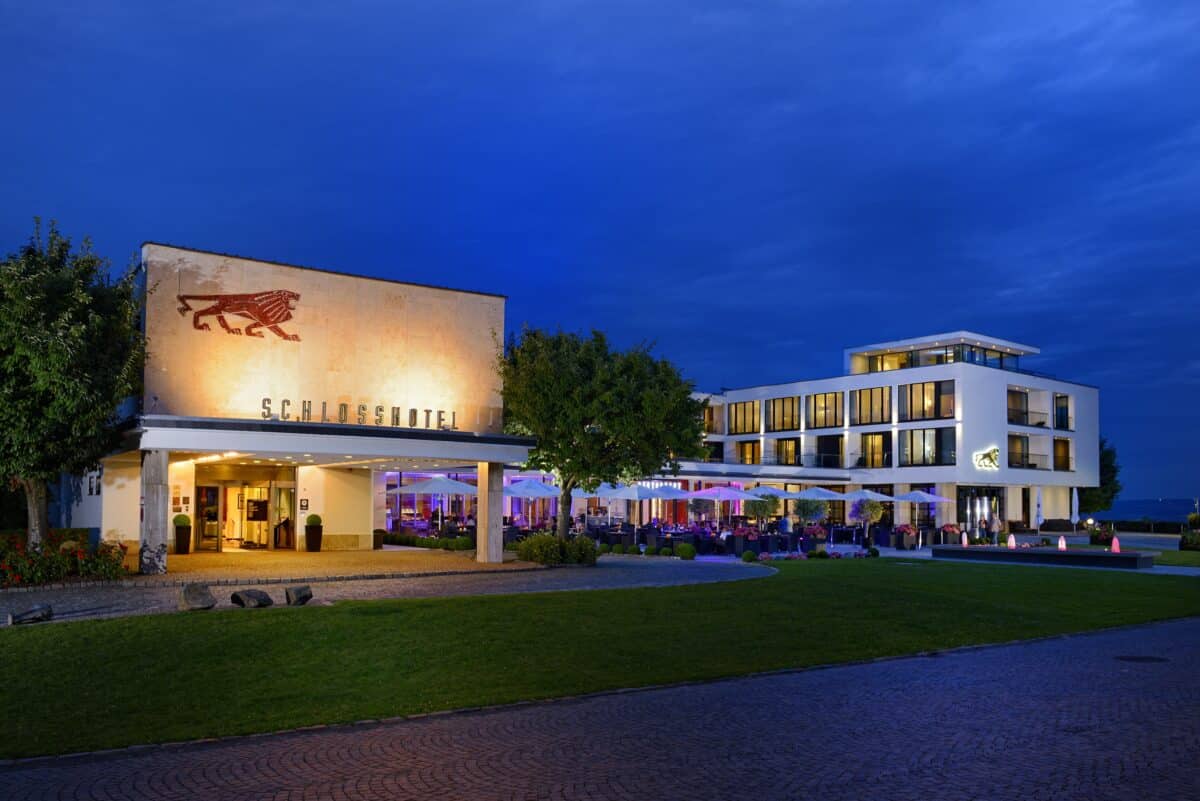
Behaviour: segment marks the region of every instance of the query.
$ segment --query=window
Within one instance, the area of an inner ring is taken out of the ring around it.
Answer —
[[[1070,415],[1070,399],[1068,395],[1062,394],[1054,394],[1054,429],[1069,431],[1074,429],[1073,420]]]
[[[721,421],[723,406],[719,405],[706,405],[704,411],[704,432],[718,434],[722,433],[721,428]]]
[[[843,435],[821,435],[816,438],[816,452],[813,458],[812,467],[841,469],[843,465]]]
[[[747,401],[745,402],[733,403],[728,405],[728,434],[743,434],[752,433],[756,434],[760,432],[760,401]]]
[[[875,355],[868,357],[868,368],[869,372],[875,372],[888,371],[907,368],[911,366],[912,360],[912,352],[900,352]]]
[[[1053,469],[1057,471],[1069,471],[1073,470],[1073,465],[1071,455],[1071,444],[1069,439],[1055,438],[1053,445]]]
[[[879,387],[867,389],[855,390],[850,392],[850,412],[852,425],[891,423],[891,387]]]
[[[799,459],[800,454],[799,439],[794,438],[775,439],[775,445],[776,463],[782,465],[796,465],[800,464]]]
[[[1032,453],[1030,449],[1030,441],[1029,436],[1009,434],[1008,439],[1008,465],[1012,468],[1041,469],[1049,469],[1047,454]]]
[[[941,419],[950,419],[954,417],[954,380],[947,380],[938,382],[927,382],[916,384],[902,385],[898,388],[899,420],[905,421]]]
[[[955,429],[952,427],[925,429],[912,429],[899,432],[900,448],[900,466],[923,466],[954,465],[956,461]]]
[[[890,431],[870,434],[861,435],[862,453],[857,466],[868,468],[892,468],[892,436]]]
[[[761,446],[759,440],[749,440],[735,443],[736,452],[739,464],[759,464],[761,461]]]
[[[767,417],[766,430],[772,432],[796,430],[800,428],[800,397],[796,396],[786,397],[767,400]]]
[[[842,426],[843,422],[843,392],[830,392],[806,396],[806,402],[807,424],[808,428],[821,428]]]
[[[720,463],[724,461],[724,444],[719,441],[704,441],[705,455],[704,462],[711,462]]]

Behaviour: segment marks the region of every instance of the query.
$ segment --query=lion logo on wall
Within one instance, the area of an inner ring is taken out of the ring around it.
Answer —
[[[985,470],[998,470],[1000,467],[1000,451],[996,445],[991,448],[973,454],[973,460],[975,468]]]
[[[300,336],[286,333],[279,324],[290,320],[300,298],[300,294],[287,290],[273,290],[252,294],[186,295],[176,296],[181,305],[177,309],[181,316],[193,311],[193,329],[204,331],[210,330],[208,323],[202,322],[202,317],[215,316],[218,323],[226,333],[254,337],[265,336],[258,329],[265,327],[286,341],[300,341]],[[225,316],[240,317],[251,321],[244,329],[231,327]],[[202,308],[192,309],[191,302],[212,303]]]

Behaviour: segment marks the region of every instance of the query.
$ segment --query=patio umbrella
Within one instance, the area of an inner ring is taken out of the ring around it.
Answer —
[[[794,499],[812,500],[835,501],[845,500],[846,496],[823,487],[815,486],[794,494]]]
[[[760,485],[746,491],[761,498],[769,496],[784,499],[795,499],[795,495],[779,489],[769,486]]]
[[[719,513],[719,503],[723,501],[756,501],[762,499],[758,496],[728,487],[721,486],[689,493],[689,498],[712,500],[717,503]]]
[[[688,492],[669,485],[665,485],[655,489],[657,498],[665,500],[686,500],[691,497]]]
[[[929,503],[936,504],[952,502],[952,499],[930,493],[920,490],[914,490],[894,497],[896,501],[906,501],[913,504],[924,503]],[[918,548],[921,548],[920,533],[918,529]],[[915,512],[915,508],[909,511]]]
[[[503,495],[507,497],[526,499],[549,498],[559,498],[559,491],[557,487],[535,480],[521,480],[504,487]]]
[[[1035,524],[1039,534],[1040,534],[1040,527],[1044,522],[1042,503],[1042,491],[1040,486],[1036,487],[1035,506]]]
[[[642,524],[640,501],[658,499],[657,490],[637,483],[611,488],[600,496],[613,500],[619,500],[639,502],[638,513],[638,525]]]
[[[386,491],[390,495],[401,495],[405,494],[420,495],[477,495],[478,491],[476,486],[442,476],[436,476],[432,478]],[[438,508],[439,518],[444,516],[440,508]]]
[[[1079,511],[1079,501],[1077,488],[1072,487],[1071,508],[1071,513],[1070,520],[1073,524],[1073,528],[1076,528],[1080,520]]]

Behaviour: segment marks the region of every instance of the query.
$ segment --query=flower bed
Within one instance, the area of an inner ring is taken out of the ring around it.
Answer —
[[[115,580],[127,574],[123,565],[126,549],[123,544],[101,543],[94,549],[88,547],[88,529],[52,529],[40,545],[28,546],[23,532],[6,534],[0,538],[0,587],[32,586],[75,579]]]

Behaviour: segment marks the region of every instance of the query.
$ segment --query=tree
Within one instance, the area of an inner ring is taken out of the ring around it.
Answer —
[[[768,495],[758,500],[752,501],[745,501],[743,505],[744,514],[748,517],[752,517],[760,522],[764,519],[773,516],[778,512],[780,500],[777,496]]]
[[[1079,513],[1085,515],[1110,509],[1123,487],[1118,477],[1120,470],[1115,447],[1108,444],[1106,438],[1101,438],[1099,457],[1099,486],[1079,489]]]
[[[26,245],[0,263],[0,474],[25,491],[29,544],[39,543],[48,529],[47,484],[64,473],[77,474],[96,467],[101,456],[114,450],[120,441],[118,406],[140,392],[145,353],[136,264],[114,281],[110,275],[108,261],[94,254],[87,238],[76,251],[52,222],[43,241],[40,221],[35,220],[35,232]]]
[[[794,511],[800,520],[807,524],[814,523],[826,517],[828,513],[828,505],[826,501],[811,499],[800,499],[795,501]]]
[[[693,387],[670,362],[654,359],[645,345],[623,352],[613,351],[602,333],[594,331],[588,339],[575,334],[524,329],[519,339],[513,335],[498,358],[498,369],[502,379],[506,431],[536,437],[537,444],[529,453],[528,467],[555,473],[561,485],[557,533],[567,535],[573,489],[593,490],[603,482],[629,481],[664,472],[678,473],[678,459],[702,458],[703,402],[691,397]]]
[[[852,517],[863,524],[864,532],[864,543],[869,535],[869,526],[875,524],[882,518],[884,510],[882,504],[878,501],[867,499],[856,501],[852,508]]]

